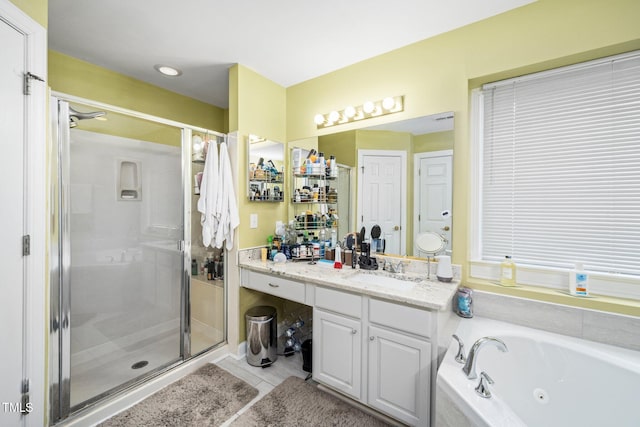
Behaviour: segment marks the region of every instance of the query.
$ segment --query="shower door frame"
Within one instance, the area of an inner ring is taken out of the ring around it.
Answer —
[[[191,353],[190,287],[191,283],[191,217],[188,213],[191,205],[191,143],[193,131],[226,138],[226,134],[78,97],[58,92],[52,90],[49,104],[52,134],[49,164],[50,193],[49,200],[51,222],[49,268],[50,293],[49,336],[49,385],[50,423],[54,424],[103,400],[108,396],[122,393],[183,363],[195,355]],[[71,102],[132,117],[175,127],[181,129],[182,222],[183,226],[182,239],[176,242],[182,253],[180,320],[180,359],[174,363],[149,372],[143,376],[124,383],[113,389],[82,402],[74,407],[70,407],[71,373],[71,329],[70,325],[71,309],[69,273],[71,261],[70,256],[69,186],[70,148],[69,106]],[[199,353],[203,353],[225,344],[227,340],[227,274],[224,283],[223,308],[224,328],[222,341]]]

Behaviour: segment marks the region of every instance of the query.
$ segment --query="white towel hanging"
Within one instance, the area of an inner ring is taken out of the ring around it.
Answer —
[[[202,236],[204,246],[207,247],[211,245],[215,242],[215,237],[218,227],[218,209],[216,205],[218,201],[219,183],[219,159],[216,141],[210,141],[204,167],[199,198],[197,208],[201,214]]]
[[[235,228],[239,225],[239,216],[233,184],[233,176],[226,141],[220,144],[219,174],[219,178],[218,182],[219,188],[217,195],[218,228],[215,234],[215,246],[220,249],[226,239],[226,248],[229,250],[233,248],[233,238]]]

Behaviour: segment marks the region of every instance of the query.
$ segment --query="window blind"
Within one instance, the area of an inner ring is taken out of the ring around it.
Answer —
[[[556,267],[573,267],[575,262],[583,262],[588,270],[640,275],[640,52],[486,85],[482,89],[481,147],[480,248],[482,259],[498,261],[510,254],[517,263]]]

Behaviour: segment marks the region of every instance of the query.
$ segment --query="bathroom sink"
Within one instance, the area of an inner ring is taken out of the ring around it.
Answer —
[[[380,275],[373,273],[367,273],[359,272],[349,277],[352,281],[364,284],[371,284],[380,286],[391,289],[403,291],[412,289],[416,285],[414,281],[400,279],[384,275]]]

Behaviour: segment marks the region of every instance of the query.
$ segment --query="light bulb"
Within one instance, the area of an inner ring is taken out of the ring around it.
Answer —
[[[203,147],[203,142],[201,137],[197,135],[194,135],[192,139],[193,141],[193,148],[194,152],[198,152],[202,151]]]
[[[182,75],[182,71],[174,67],[169,66],[161,64],[157,64],[153,66],[157,71],[166,76],[175,77]]]
[[[355,108],[352,106],[347,106],[344,110],[344,115],[348,118],[352,118],[355,116],[356,112]]]
[[[382,102],[382,106],[385,110],[389,110],[393,108],[395,106],[395,102],[393,98],[391,97],[386,97]]]
[[[329,121],[333,123],[337,122],[339,120],[340,116],[340,114],[336,111],[334,110],[329,113]]]
[[[367,114],[371,114],[374,110],[375,106],[373,102],[369,101],[368,101],[363,104],[363,111]]]
[[[325,119],[323,115],[321,114],[316,114],[314,118],[314,121],[316,125],[321,125],[324,123]]]

